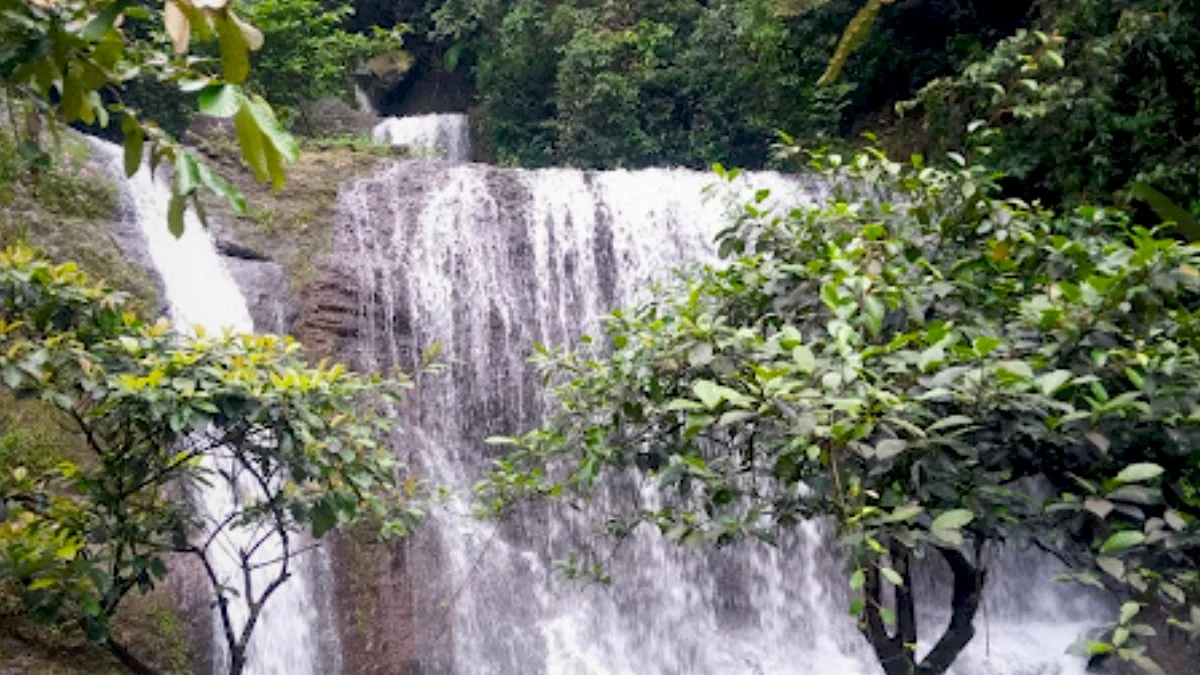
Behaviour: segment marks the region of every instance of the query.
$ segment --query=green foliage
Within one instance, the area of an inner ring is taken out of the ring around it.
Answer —
[[[22,132],[26,143],[37,142],[42,119],[105,128],[114,122],[125,138],[127,174],[137,172],[145,149],[152,169],[165,160],[176,167],[170,227],[180,232],[186,200],[196,201],[196,189],[202,186],[230,199],[235,208],[244,208],[225,182],[153,124],[112,94],[127,82],[142,80],[169,82],[182,93],[202,92],[201,112],[221,117],[235,116],[246,161],[253,167],[260,180],[281,184],[284,164],[295,159],[295,143],[282,130],[269,106],[259,97],[242,95],[240,86],[250,73],[250,53],[263,47],[263,34],[240,18],[226,0],[193,4],[190,0],[168,0],[160,16],[173,49],[166,51],[166,43],[132,39],[124,24],[150,20],[149,11],[126,0],[70,0],[44,3],[21,0],[0,1],[0,73],[8,104],[23,103],[24,124],[13,123],[14,130]],[[188,57],[192,42],[215,41],[218,45],[219,69],[213,67],[213,59]],[[236,98],[237,108],[217,111],[203,104],[203,92],[224,91],[228,99]]]
[[[116,183],[91,163],[89,147],[73,134],[45,135],[39,145],[24,143],[4,129],[0,129],[0,248],[18,244],[34,247],[54,258],[76,260],[83,270],[102,273],[115,285],[131,294],[131,306],[143,311],[151,311],[158,307],[157,292],[152,281],[141,267],[127,263],[120,244],[112,234],[110,224],[117,214],[118,196]]]
[[[1124,199],[1136,181],[1150,185],[1186,207],[1200,197],[1197,108],[1200,97],[1200,16],[1194,3],[1171,0],[1124,0],[1120,2],[1049,2],[1040,25],[1044,31],[1020,32],[953,77],[932,81],[916,98],[925,132],[923,148],[930,153],[962,145],[968,123],[980,119],[1001,132],[993,142],[992,165],[1008,174],[1026,196],[1077,202]]]
[[[248,85],[278,107],[286,123],[304,115],[304,105],[330,95],[350,100],[353,94],[351,75],[355,68],[371,57],[402,48],[401,27],[390,30],[374,27],[370,34],[348,32],[342,28],[355,11],[350,3],[331,5],[314,0],[259,0],[244,4],[243,10],[247,18],[264,33],[265,45],[258,55]]]
[[[0,384],[9,395],[41,402],[91,455],[86,461],[62,461],[52,466],[29,463],[6,464],[0,472],[0,580],[18,587],[26,613],[45,622],[80,625],[94,641],[113,644],[108,622],[131,590],[150,591],[169,572],[170,554],[194,555],[208,573],[235,672],[240,672],[254,623],[234,626],[226,605],[240,595],[254,617],[276,588],[287,580],[301,530],[317,537],[365,518],[377,521],[385,535],[405,535],[422,513],[415,503],[420,485],[404,477],[386,443],[392,426],[384,411],[412,381],[355,375],[338,366],[307,366],[295,342],[273,336],[183,336],[170,331],[164,321],[150,326],[124,310],[123,296],[91,281],[72,264],[54,266],[21,248],[0,253]],[[220,541],[232,528],[254,533],[240,560],[246,571],[263,567],[260,538],[278,537],[282,565],[265,580],[219,579],[212,563]],[[191,504],[173,491],[214,482],[254,494],[221,522],[205,522]]]
[[[483,504],[493,510],[530,495],[585,498],[599,482],[633,472],[655,487],[656,503],[606,515],[631,527],[645,522],[673,540],[693,545],[722,544],[749,536],[772,540],[776,530],[809,518],[830,518],[852,569],[851,586],[859,595],[852,609],[888,673],[942,673],[973,634],[971,623],[984,579],[977,556],[986,545],[1040,543],[1072,562],[1080,575],[1119,559],[1125,567],[1112,586],[1163,600],[1179,625],[1190,625],[1199,597],[1200,511],[1197,507],[1200,368],[1200,249],[1136,226],[1120,213],[1088,206],[1062,215],[1001,195],[994,176],[955,155],[953,170],[894,163],[873,150],[848,161],[833,155],[813,160],[841,190],[826,203],[773,212],[763,192],[718,239],[725,265],[684,271],[678,284],[661,290],[651,300],[610,316],[604,346],[543,350],[536,360],[554,386],[556,405],[545,425],[519,438],[492,440],[516,446],[477,489]],[[954,575],[954,619],[934,648],[918,661],[907,647],[917,635],[910,591],[899,592],[897,612],[882,606],[885,585],[907,590],[910,561],[930,551],[946,559]],[[1115,645],[1122,659],[1146,660],[1131,641]],[[1043,503],[1030,483],[1052,486],[1052,497]]]
[[[762,166],[779,129],[816,138],[838,129],[846,88],[818,90],[813,72],[823,57],[821,32],[809,28],[821,23],[828,32],[833,24],[822,14],[783,18],[769,0],[706,4],[688,0],[668,2],[602,3],[520,0],[513,2],[443,3],[434,14],[434,35],[454,41],[455,67],[473,69],[479,93],[478,121],[484,138],[500,162],[537,165],[554,163],[605,167],[673,163],[701,166],[717,161]]]
[[[702,167],[718,162],[751,168],[771,164],[771,147],[780,130],[812,147],[829,144],[899,98],[907,98],[932,78],[950,74],[1024,21],[1029,0],[1007,3],[933,1],[920,3],[872,2],[867,12],[876,18],[872,35],[849,60],[837,37],[865,5],[861,0],[738,0],[716,3],[681,0],[633,3],[527,0],[450,0],[431,4],[411,19],[419,34],[428,35],[448,69],[471,73],[476,84],[478,105],[473,116],[485,144],[501,163],[624,166],[680,164]],[[845,66],[844,83],[820,88],[816,82],[834,54]]]

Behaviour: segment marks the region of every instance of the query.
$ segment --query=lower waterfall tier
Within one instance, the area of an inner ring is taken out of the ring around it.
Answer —
[[[467,494],[489,464],[488,435],[510,435],[534,425],[542,411],[540,386],[526,360],[534,343],[559,344],[596,331],[603,312],[631,301],[651,282],[666,281],[677,264],[712,262],[711,240],[753,188],[771,189],[767,202],[781,206],[823,198],[824,187],[767,173],[751,174],[702,195],[717,177],[683,170],[585,172],[563,169],[528,171],[434,162],[401,163],[344,189],[338,205],[334,249],[319,276],[354,283],[332,307],[357,307],[353,331],[343,324],[338,343],[364,367],[409,366],[424,347],[439,342],[450,373],[423,384],[417,402],[406,411],[395,449],[437,483]],[[674,547],[648,531],[626,541],[612,553],[610,588],[565,581],[553,565],[591,534],[582,514],[540,507],[499,525],[472,521],[469,505],[461,501],[434,513],[430,527],[393,557],[389,578],[370,582],[405,597],[380,597],[370,617],[373,632],[387,635],[388,653],[370,657],[389,672],[483,675],[875,674],[879,669],[849,614],[844,571],[819,523],[807,523],[784,535],[778,548],[754,543],[706,553]],[[1064,652],[1098,614],[1092,600],[1056,587],[1051,564],[1031,555],[1006,552],[995,556],[976,638],[953,671],[958,675],[1040,675],[1082,673],[1084,663]],[[923,648],[948,617],[940,604],[922,607]],[[945,573],[932,566],[922,582],[936,586]],[[614,489],[598,498],[616,503],[623,491]]]

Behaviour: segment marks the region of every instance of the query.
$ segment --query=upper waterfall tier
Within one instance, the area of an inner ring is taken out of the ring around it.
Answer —
[[[438,341],[451,372],[424,382],[395,448],[434,481],[467,496],[494,452],[481,439],[523,431],[536,423],[543,408],[540,382],[526,360],[535,343],[558,344],[597,330],[603,312],[630,302],[679,264],[715,261],[711,242],[757,187],[772,190],[761,205],[783,209],[824,199],[824,185],[762,172],[702,193],[719,179],[706,173],[667,169],[597,172],[556,169],[531,171],[439,162],[404,162],[342,189],[327,277],[353,285],[355,321],[343,344],[368,368],[411,364],[420,349]],[[755,542],[717,551],[692,551],[665,543],[656,533],[641,532],[611,552],[611,588],[564,581],[552,562],[597,539],[585,514],[548,508],[531,509],[499,526],[473,521],[464,502],[439,510],[390,573],[408,580],[375,579],[381,587],[409,589],[405,599],[378,594],[374,629],[399,646],[392,672],[474,675],[867,675],[879,668],[849,614],[845,571],[818,522],[783,532],[778,548]],[[1094,615],[1087,599],[1054,587],[1051,565],[1039,558],[1005,552],[994,557],[978,636],[954,671],[959,675],[1063,675],[1082,672],[1082,662],[1063,653]],[[921,609],[924,648],[949,615],[942,604]],[[640,488],[632,482],[595,497],[610,508]],[[945,572],[932,566],[918,581],[938,589]]]
[[[419,154],[454,162],[465,162],[470,160],[472,151],[469,130],[468,115],[456,113],[446,113],[392,118],[388,118],[377,124],[371,134],[377,142],[406,147]]]

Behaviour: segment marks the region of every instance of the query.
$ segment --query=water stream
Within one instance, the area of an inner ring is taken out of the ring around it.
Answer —
[[[342,278],[357,279],[360,310],[356,354],[345,355],[368,367],[408,366],[422,347],[439,341],[451,366],[450,375],[423,387],[396,448],[436,481],[468,494],[496,452],[480,440],[492,434],[513,434],[534,425],[543,409],[539,385],[526,360],[534,343],[559,344],[596,330],[602,312],[634,300],[653,280],[663,280],[678,263],[713,260],[712,237],[727,221],[728,200],[700,195],[716,179],[709,174],[668,168],[631,171],[521,170],[448,162],[403,162],[343,188],[335,221]],[[613,553],[611,588],[565,581],[551,563],[590,534],[587,517],[535,508],[500,526],[467,518],[468,505],[460,502],[434,515],[429,527],[409,546],[404,573],[413,578],[412,625],[380,629],[412,631],[418,673],[476,675],[712,675],[875,674],[878,668],[848,613],[844,570],[820,525],[810,522],[785,534],[777,548],[755,543],[718,551],[692,551],[665,544],[655,532],[638,535]],[[958,675],[1075,675],[1083,672],[1083,661],[1063,653],[1097,615],[1091,600],[1052,582],[1052,565],[1040,558],[1013,552],[995,553],[977,637],[953,671]],[[768,187],[779,204],[823,199],[822,186],[759,172],[731,191],[745,195],[751,188]],[[925,580],[946,596],[921,609],[924,647],[947,619],[946,572],[933,568]],[[381,128],[406,128],[410,137],[434,138],[451,124],[426,117],[386,122]],[[617,488],[599,497],[601,509],[628,496]]]
[[[254,325],[244,297],[226,269],[208,233],[189,210],[183,236],[177,239],[168,232],[166,216],[171,192],[162,177],[154,181],[145,165],[132,179],[124,179],[122,148],[100,140],[89,139],[94,158],[121,184],[122,219],[134,222],[144,239],[150,260],[161,282],[173,325],[182,332],[192,332],[197,325],[212,334],[227,330],[237,333],[253,333]],[[320,550],[297,561],[292,578],[269,598],[254,632],[248,655],[247,675],[336,675],[338,662],[335,633],[322,629],[317,610],[322,605],[313,573],[323,569],[328,573],[328,558]],[[213,560],[224,585],[240,589],[242,569],[235,551],[246,548],[252,541],[250,533],[236,527],[218,539],[218,553]],[[245,493],[247,485],[235,490],[217,480],[213,486],[201,489],[198,506],[209,522],[220,522],[237,508],[238,492]],[[214,641],[218,648],[214,675],[223,675],[228,658],[221,630],[214,615]],[[253,561],[268,561],[278,558],[282,550],[276,539],[256,552]],[[240,630],[247,614],[244,603],[235,599],[231,605],[235,624]],[[260,578],[269,578],[274,568],[269,564],[255,574]],[[215,468],[211,456],[207,466]]]

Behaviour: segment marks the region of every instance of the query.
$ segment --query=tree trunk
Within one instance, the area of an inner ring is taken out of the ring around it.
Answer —
[[[931,651],[919,663],[915,663],[915,645],[917,637],[915,602],[912,585],[911,556],[902,546],[892,544],[889,548],[890,565],[902,576],[904,584],[895,590],[897,626],[894,634],[889,633],[880,613],[883,597],[879,571],[873,568],[867,571],[864,587],[867,603],[864,612],[865,620],[860,629],[871,645],[886,675],[943,675],[974,636],[973,620],[981,601],[986,571],[977,568],[957,549],[938,549],[949,565],[953,574],[952,616],[948,626]]]
[[[987,571],[975,567],[958,549],[938,549],[951,568],[954,576],[951,621],[942,636],[916,669],[916,675],[943,675],[974,636],[975,631],[973,620],[981,602]]]

